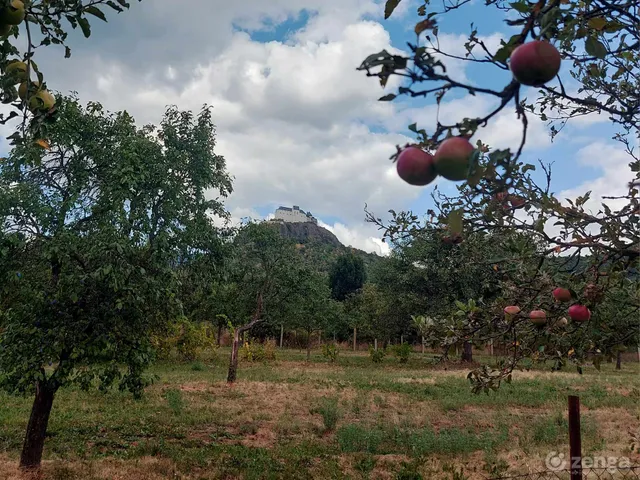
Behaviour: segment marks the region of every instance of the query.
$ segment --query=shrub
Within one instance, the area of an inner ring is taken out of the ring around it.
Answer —
[[[272,340],[268,340],[264,344],[257,342],[246,341],[240,350],[240,359],[252,362],[271,361],[276,360],[277,356],[276,355],[277,349],[276,342]]]
[[[338,349],[336,344],[334,343],[327,343],[322,346],[322,353],[323,357],[327,358],[331,363],[335,363],[337,359],[338,353]]]
[[[193,361],[197,359],[201,350],[206,348],[213,349],[217,348],[213,331],[211,325],[205,322],[197,324],[184,317],[180,317],[173,322],[163,331],[153,335],[151,339],[158,359],[169,359],[174,348],[183,361]]]
[[[336,435],[341,451],[346,453],[359,452],[365,452],[375,454],[383,441],[384,437],[383,431],[378,428],[368,429],[359,425],[352,424],[341,427],[336,433]]]
[[[396,344],[393,348],[394,355],[398,358],[400,363],[407,363],[409,359],[411,351],[411,346],[407,343],[403,343],[401,344]]]
[[[277,345],[275,340],[267,340],[264,345],[264,354],[265,360],[271,361],[275,361],[277,358]]]
[[[171,389],[166,391],[165,396],[167,402],[171,410],[177,415],[181,413],[184,407],[184,402],[180,390],[175,389]]]
[[[334,397],[329,398],[324,398],[320,404],[320,405],[310,410],[310,414],[320,414],[322,417],[325,432],[332,431],[335,427],[340,416],[338,405],[338,399]]]
[[[381,363],[386,355],[386,351],[383,349],[379,349],[377,350],[370,346],[369,351],[370,357],[373,363]]]
[[[245,341],[243,345],[240,350],[240,358],[249,362],[262,361],[265,356],[264,351],[264,347],[259,343],[253,343],[250,341]]]
[[[194,371],[204,371],[205,369],[205,365],[200,362],[194,362],[191,366],[191,370]]]
[[[211,326],[205,322],[198,324],[192,322],[183,316],[178,322],[179,332],[175,344],[178,353],[183,360],[190,361],[197,360],[200,349],[207,348],[215,348],[215,338]]]

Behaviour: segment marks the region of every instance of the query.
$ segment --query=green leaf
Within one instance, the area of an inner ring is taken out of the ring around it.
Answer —
[[[125,0],[117,0],[117,1],[122,7],[129,8],[130,6],[130,4]]]
[[[82,30],[83,34],[86,38],[90,37],[91,33],[90,25],[87,19],[83,17],[79,17],[81,18],[78,18],[78,23],[80,26]]]
[[[493,59],[494,60],[498,62],[505,63],[512,53],[513,47],[508,45],[504,45],[494,54]]]
[[[417,124],[415,123],[412,124],[407,127],[411,132],[417,133]]]
[[[108,0],[106,3],[108,6],[120,13],[121,12],[123,11],[123,8],[118,5],[113,1],[112,0]]]
[[[585,49],[588,54],[597,58],[602,59],[607,55],[607,49],[605,45],[596,38],[589,36],[585,42]]]
[[[514,9],[520,13],[529,13],[531,7],[524,2],[514,2],[509,5]]]
[[[107,21],[106,17],[102,11],[95,6],[91,5],[89,5],[83,10],[87,13],[93,15],[102,20],[106,22],[108,22]]]
[[[463,225],[463,213],[462,209],[457,209],[450,212],[448,218],[448,224],[450,232],[454,235],[462,233]]]
[[[384,96],[379,98],[378,100],[381,101],[391,101],[395,99],[397,95],[393,94],[388,94]]]
[[[401,0],[387,0],[385,5],[384,16],[385,19],[388,19],[399,4]]]
[[[600,31],[601,30],[607,25],[607,21],[606,18],[602,17],[596,17],[589,19],[588,24],[590,28]]]

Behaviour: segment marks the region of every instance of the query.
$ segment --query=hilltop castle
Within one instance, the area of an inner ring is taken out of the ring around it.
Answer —
[[[284,222],[293,223],[312,223],[317,224],[317,220],[310,212],[306,212],[302,210],[297,206],[294,205],[292,208],[281,206],[276,210],[274,216],[274,220],[279,220]]]

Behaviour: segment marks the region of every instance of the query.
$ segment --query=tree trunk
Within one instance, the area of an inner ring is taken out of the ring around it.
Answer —
[[[218,325],[217,340],[217,346],[219,346],[221,345],[221,341],[223,326],[224,325],[220,324]]]
[[[283,324],[281,324],[280,335],[280,349],[284,348],[283,347],[283,344],[284,328]]]
[[[232,344],[232,348],[227,380],[228,383],[232,383],[236,381],[237,377],[238,358],[238,354],[240,339],[240,332],[237,328],[234,333],[234,336]]]
[[[377,339],[376,337],[374,340],[374,350],[376,351],[378,350]]]
[[[463,347],[462,358],[460,359],[464,362],[473,362],[472,348],[472,344],[469,342],[464,342]]]
[[[400,342],[401,346],[404,342],[404,338],[403,335],[401,335]]]
[[[306,359],[308,363],[310,361],[311,351],[311,337],[312,333],[310,330],[307,335],[307,340]]]
[[[27,428],[20,460],[20,467],[24,469],[36,469],[40,467],[45,439],[46,432],[54,398],[55,390],[51,388],[45,383],[38,382],[36,385],[36,392]]]
[[[493,358],[494,354],[494,348],[493,339],[491,339],[490,342],[490,354]]]
[[[424,354],[425,349],[424,344],[424,336],[422,336],[421,339],[421,352],[423,356]]]
[[[353,332],[353,350],[356,351],[357,343],[357,339],[356,341],[357,335],[357,329],[358,328],[354,327]]]
[[[621,370],[621,366],[622,354],[621,350],[618,350],[617,354],[616,363],[616,370]]]

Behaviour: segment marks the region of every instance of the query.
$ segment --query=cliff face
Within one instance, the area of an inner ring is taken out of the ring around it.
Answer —
[[[280,233],[283,237],[290,238],[301,244],[305,244],[311,242],[318,242],[324,244],[331,245],[337,248],[343,247],[341,243],[334,234],[324,228],[317,225],[311,222],[299,223],[290,223],[281,221],[277,223]]]

